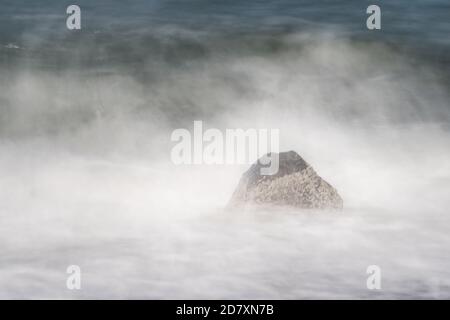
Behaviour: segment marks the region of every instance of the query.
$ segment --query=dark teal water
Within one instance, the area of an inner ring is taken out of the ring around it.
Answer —
[[[142,36],[154,34],[156,28],[166,25],[176,26],[183,29],[193,29],[207,32],[212,31],[237,34],[241,32],[278,32],[325,29],[340,30],[363,39],[384,41],[411,46],[434,52],[441,50],[448,50],[450,23],[448,18],[450,14],[450,4],[444,0],[418,1],[356,1],[316,1],[294,0],[260,1],[219,1],[215,0],[171,1],[94,1],[81,0],[76,2],[81,7],[83,20],[82,27],[85,33],[92,32],[108,32],[117,42],[121,36],[114,36],[114,32],[126,29],[129,34],[138,33]],[[55,37],[64,37],[68,35],[65,29],[65,10],[68,4],[60,1],[21,1],[5,0],[0,5],[0,42],[18,42],[24,45],[29,41],[37,41],[40,35],[47,37],[51,35]],[[371,4],[380,5],[382,12],[382,30],[378,32],[369,32],[366,28],[366,7]],[[23,38],[27,33],[31,36]],[[58,43],[53,44],[58,47]]]

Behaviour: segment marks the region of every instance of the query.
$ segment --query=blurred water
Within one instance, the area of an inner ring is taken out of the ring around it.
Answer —
[[[2,1],[0,9],[0,298],[290,298],[450,298],[449,258],[450,128],[448,42],[448,4],[444,1],[412,1],[382,2],[382,32],[370,32],[365,29],[365,1],[326,1],[320,4],[310,1],[190,1],[80,2],[84,22],[82,31],[74,34],[65,29],[65,5],[55,1]],[[192,120],[202,120],[210,128],[280,128],[281,150],[295,150],[341,193],[346,208],[341,212],[319,212],[282,209],[228,212],[223,209],[246,166],[174,166],[170,160],[170,132],[181,127],[192,128]],[[66,268],[73,263],[82,268],[82,291],[66,290]],[[366,290],[366,267],[375,264],[382,268],[382,291]]]
[[[450,239],[448,231],[448,200],[441,200],[449,192],[448,181],[422,181],[432,189],[443,189],[425,209],[422,200],[412,200],[413,194],[402,185],[402,190],[393,189],[392,193],[406,196],[412,202],[405,208],[361,207],[348,207],[342,212],[301,212],[288,210],[228,212],[215,205],[226,198],[218,192],[222,187],[212,181],[219,176],[199,171],[193,173],[184,171],[162,175],[139,167],[123,168],[102,163],[68,160],[61,164],[50,163],[21,183],[16,180],[11,182],[7,199],[2,199],[2,216],[1,233],[2,253],[0,278],[2,298],[175,298],[183,299],[202,298],[292,299],[335,298],[448,298],[450,292],[448,247]],[[82,267],[82,290],[70,291],[65,288],[65,270],[71,263]],[[373,264],[380,265],[382,272],[382,291],[366,290],[366,267]],[[187,183],[193,180],[202,180],[199,184]],[[386,204],[381,197],[379,207]],[[222,176],[220,183],[228,179]]]

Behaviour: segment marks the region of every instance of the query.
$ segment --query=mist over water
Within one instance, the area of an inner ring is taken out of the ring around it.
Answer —
[[[421,43],[408,32],[403,20],[389,25],[376,36],[363,31],[364,11],[351,2],[346,3],[350,18],[339,13],[328,19],[330,10],[307,2],[301,8],[283,0],[278,8],[260,5],[244,9],[232,1],[229,8],[201,2],[184,12],[182,2],[172,1],[172,6],[156,1],[130,7],[101,5],[86,11],[86,28],[75,34],[64,29],[65,9],[48,0],[38,11],[42,20],[23,9],[2,22],[0,46],[0,298],[229,298],[266,299],[337,298],[450,298],[449,216],[450,194],[450,126],[448,44],[442,35],[449,25],[443,23],[422,31],[427,38]],[[209,128],[280,128],[280,151],[295,150],[326,180],[336,188],[344,200],[343,212],[303,211],[288,209],[228,211],[224,208],[247,165],[174,165],[170,158],[172,131],[179,128],[193,129],[193,120],[201,120]],[[73,264],[82,268],[82,290],[73,291],[66,289],[66,267]],[[382,269],[382,290],[368,291],[366,267],[377,264]],[[438,0],[419,14],[416,23],[438,15],[447,7]],[[213,26],[197,17],[218,18]],[[395,15],[395,7],[386,9],[386,20]],[[4,12],[15,12],[12,4],[6,3]],[[239,12],[253,12],[242,17]]]

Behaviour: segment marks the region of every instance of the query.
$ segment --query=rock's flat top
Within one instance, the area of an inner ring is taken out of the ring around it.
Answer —
[[[262,166],[258,161],[250,167],[248,171],[244,173],[230,201],[230,206],[239,206],[249,204],[264,204],[290,206],[301,208],[322,209],[332,208],[333,209],[341,209],[343,206],[343,200],[332,186],[320,177],[307,162],[302,159],[300,155],[293,151],[279,153],[279,169],[277,173],[273,175],[261,175],[260,170]]]

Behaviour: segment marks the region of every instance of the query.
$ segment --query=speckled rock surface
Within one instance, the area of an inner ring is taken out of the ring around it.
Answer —
[[[252,165],[250,169],[243,175],[229,203],[230,207],[246,205],[273,205],[288,206],[311,209],[342,209],[343,205],[343,201],[336,190],[318,175],[311,166],[307,163],[294,151],[284,152],[279,154],[279,171],[274,175],[261,175],[260,170],[261,166],[258,162]]]

